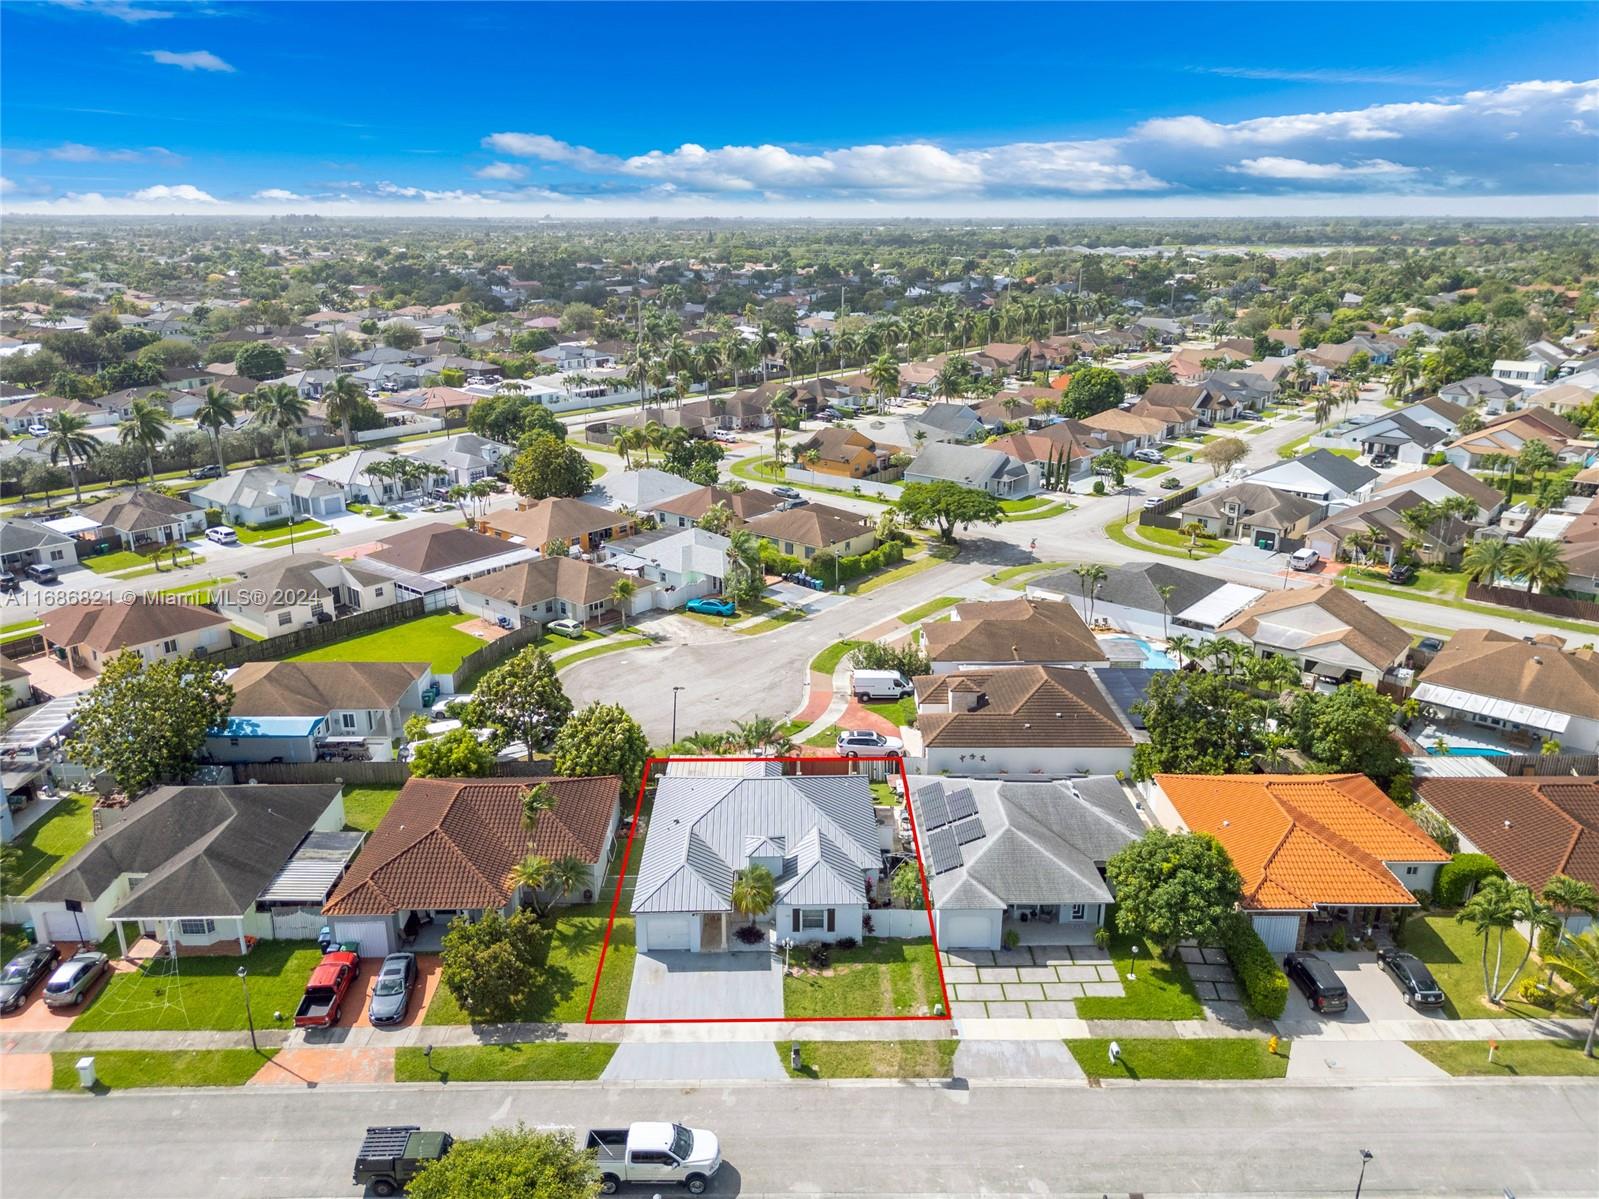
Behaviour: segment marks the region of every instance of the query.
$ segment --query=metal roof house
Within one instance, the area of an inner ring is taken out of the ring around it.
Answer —
[[[864,775],[820,776],[698,777],[668,773],[659,784],[632,904],[640,953],[676,950],[715,952],[732,948],[730,932],[742,918],[733,906],[732,893],[736,874],[752,866],[764,866],[777,882],[774,908],[749,922],[768,930],[760,949],[773,937],[807,941],[860,938],[867,900],[867,880],[878,881],[883,863],[870,783]]]

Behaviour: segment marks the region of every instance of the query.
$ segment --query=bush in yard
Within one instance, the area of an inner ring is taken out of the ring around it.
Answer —
[[[1173,833],[1153,828],[1114,854],[1107,864],[1106,875],[1116,895],[1116,928],[1125,935],[1148,938],[1158,943],[1166,957],[1184,940],[1207,941],[1216,936],[1219,926],[1236,907],[1241,895],[1241,878],[1226,851],[1214,837],[1200,833]]]
[[[1503,872],[1489,855],[1477,853],[1458,853],[1439,868],[1435,881],[1434,896],[1438,905],[1444,907],[1457,907],[1465,901],[1468,890],[1488,878],[1504,876]]]
[[[440,980],[461,1007],[476,1022],[504,1022],[524,1016],[527,1000],[542,979],[552,933],[531,911],[520,911],[508,918],[490,909],[478,923],[471,923],[461,916],[452,921],[443,939]]]
[[[1232,966],[1245,996],[1247,1006],[1255,1016],[1275,1020],[1284,1013],[1288,992],[1288,980],[1248,918],[1241,913],[1233,912],[1222,923],[1218,939]]]
[[[565,1132],[546,1132],[530,1129],[520,1123],[514,1128],[493,1129],[480,1138],[456,1141],[448,1154],[425,1165],[405,1190],[412,1199],[520,1199],[537,1195],[538,1199],[591,1199],[600,1192],[601,1181],[593,1156],[579,1149],[574,1139]]]
[[[494,769],[495,753],[479,742],[472,729],[460,728],[451,731],[438,738],[418,744],[414,749],[410,767],[412,776],[428,778],[488,777]]]

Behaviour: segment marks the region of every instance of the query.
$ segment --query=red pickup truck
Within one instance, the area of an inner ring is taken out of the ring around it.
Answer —
[[[354,952],[336,951],[327,953],[310,975],[301,1001],[295,1015],[294,1023],[296,1027],[330,1027],[338,1023],[341,1012],[342,1002],[357,976],[360,958]]]

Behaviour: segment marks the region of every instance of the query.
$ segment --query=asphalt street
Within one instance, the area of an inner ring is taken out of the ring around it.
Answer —
[[[127,1092],[101,1097],[51,1094],[8,1096],[0,1112],[0,1191],[33,1199],[77,1199],[88,1188],[134,1199],[354,1196],[349,1173],[362,1130],[368,1125],[414,1123],[468,1136],[508,1123],[589,1128],[664,1117],[715,1131],[721,1139],[727,1164],[714,1181],[716,1195],[916,1195],[1350,1195],[1363,1148],[1372,1151],[1364,1195],[1591,1196],[1599,1192],[1599,1108],[1592,1083],[1528,1081],[1350,1086],[1216,1083],[1115,1086],[966,1084],[889,1084],[829,1086],[788,1082],[705,1088],[654,1083],[537,1085],[477,1084]]]

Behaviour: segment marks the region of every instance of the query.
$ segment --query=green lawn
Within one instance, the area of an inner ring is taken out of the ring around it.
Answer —
[[[147,970],[114,975],[94,1002],[70,1025],[73,1032],[172,1030],[243,1030],[248,1026],[237,969],[242,965],[247,969],[251,1006],[257,1027],[288,1027],[273,1022],[274,1011],[291,1017],[299,1003],[307,977],[322,955],[314,943],[269,940],[258,943],[248,956],[181,957],[174,974],[166,962],[158,962]]]
[[[896,701],[863,704],[864,708],[892,722],[898,726],[914,725],[917,710],[914,696],[907,696]]]
[[[943,596],[931,600],[899,614],[896,619],[904,624],[911,625],[960,602],[960,597],[950,596]]]
[[[389,786],[385,787],[346,787],[344,791],[345,828],[371,832],[376,828],[392,805],[398,793],[399,787]]]
[[[1416,592],[1409,589],[1356,581],[1346,581],[1342,584],[1351,590],[1372,592],[1378,594],[1402,594],[1411,599],[1464,612],[1494,616],[1507,616],[1523,622],[1591,635],[1593,627],[1591,623],[1562,619],[1532,611],[1461,599],[1453,599],[1424,592]]]
[[[1129,477],[1142,478],[1154,478],[1169,473],[1172,469],[1169,465],[1147,464],[1131,472]]]
[[[465,656],[481,648],[487,643],[452,627],[467,619],[460,614],[446,611],[350,637],[292,656],[290,661],[374,661],[395,662],[428,661],[437,673],[452,673]]]
[[[1185,965],[1178,958],[1162,959],[1152,944],[1140,941],[1136,961],[1131,951],[1134,939],[1121,935],[1113,936],[1109,949],[1125,992],[1125,997],[1086,997],[1075,1001],[1078,1018],[1086,1019],[1196,1020],[1203,1018],[1203,1009],[1195,993]],[[1130,971],[1137,976],[1131,980],[1126,977]]]
[[[286,522],[266,528],[249,528],[243,525],[234,526],[239,541],[244,544],[274,543],[280,539],[286,542],[291,532],[290,523]],[[295,518],[291,529],[297,542],[303,535],[315,533],[319,530],[324,531],[322,535],[333,532],[331,528],[323,523],[312,518],[303,516]]]
[[[838,724],[830,724],[826,728],[806,739],[803,744],[813,747],[831,747],[835,745],[837,736],[844,730]]]
[[[1067,568],[1074,564],[1063,561],[1044,561],[1024,564],[1001,569],[986,577],[984,581],[994,584],[1002,584],[1026,575]]]
[[[938,566],[950,559],[941,557],[931,552],[921,558],[907,561],[888,569],[880,571],[856,583],[846,585],[846,590],[854,594],[865,594]]]
[[[81,564],[97,574],[103,574],[152,565],[152,559],[140,554],[124,550],[81,559]]]
[[[810,671],[831,675],[845,656],[860,645],[860,641],[846,640],[834,643],[823,650],[811,660]]]
[[[571,654],[558,660],[555,664],[558,671],[583,660],[626,649],[649,644],[649,637],[621,637]]]
[[[1190,556],[1189,537],[1176,531],[1136,525],[1137,514],[1130,518],[1116,517],[1104,526],[1105,533],[1111,540],[1129,548],[1140,549],[1169,557],[1184,559],[1214,556],[1226,548],[1226,544],[1202,536]],[[1132,530],[1135,526],[1139,531],[1135,534]]]
[[[14,876],[6,876],[3,889],[6,894],[21,895],[31,894],[67,859],[89,842],[93,832],[93,797],[85,795],[73,795],[57,802],[48,814],[29,827],[14,843],[21,849],[21,858]]]
[[[1379,570],[1356,567],[1350,567],[1343,572],[1347,583],[1357,581],[1377,589],[1401,595],[1411,595],[1418,592],[1438,594],[1452,598],[1460,598],[1464,596],[1468,581],[1467,576],[1459,571],[1448,571],[1425,567],[1418,569],[1415,578],[1407,584],[1392,584],[1386,580],[1386,568]]]
[[[948,1037],[936,1040],[778,1042],[776,1046],[780,1059],[791,1078],[946,1078],[951,1075],[957,1042]],[[795,1044],[800,1047],[801,1065],[797,1071],[791,1067],[791,1049]]]
[[[111,1090],[157,1087],[222,1087],[243,1085],[277,1054],[278,1050],[225,1049],[217,1050],[161,1051],[98,1050],[93,1053],[97,1075],[103,1088]],[[81,1091],[75,1064],[80,1055],[76,1053],[56,1053],[52,1055],[52,1090]]]
[[[733,630],[739,635],[750,636],[769,632],[806,619],[806,613],[796,610],[787,610],[747,626]]]
[[[839,1017],[931,1014],[934,1005],[943,1002],[936,959],[930,939],[893,939],[868,937],[857,949],[832,951],[832,977],[812,973],[783,979],[785,1016],[790,1019],[830,1016]],[[805,961],[802,950],[791,961]]]
[[[162,596],[183,597],[202,605],[210,603],[213,598],[215,588],[236,581],[235,576],[228,575],[208,579],[200,582],[163,590],[157,593]]]
[[[429,1061],[420,1048],[399,1048],[395,1058],[395,1082],[528,1082],[576,1080],[589,1081],[598,1079],[617,1049],[613,1043],[518,1043],[506,1044],[435,1048]]]
[[[1000,501],[1001,510],[1006,513],[1023,513],[1047,506],[1051,502],[1039,496],[1030,496],[1019,499]]]
[[[1489,1003],[1484,992],[1481,961],[1482,941],[1469,926],[1457,923],[1451,914],[1410,917],[1404,928],[1404,948],[1415,954],[1427,964],[1445,993],[1444,1011],[1454,1019],[1503,1018],[1507,1016],[1541,1017],[1549,1014],[1531,1005],[1509,1000],[1500,1008]],[[1526,940],[1511,929],[1504,938],[1504,971],[1512,970],[1526,948]],[[1491,972],[1495,949],[1490,941],[1489,962]],[[1530,965],[1522,977],[1530,977],[1533,972]]]
[[[42,629],[42,622],[35,620],[26,620],[6,625],[0,626],[0,644],[33,636]]]
[[[1501,1040],[1489,1061],[1489,1043],[1483,1040],[1406,1042],[1410,1047],[1451,1075],[1504,1077],[1523,1076],[1599,1076],[1599,1059],[1587,1057],[1583,1052],[1583,1042],[1578,1040],[1541,1040]]]
[[[1026,511],[1007,514],[1004,518],[1006,523],[1044,519],[1072,510],[1074,506],[1070,502],[1060,501]]]
[[[593,904],[558,909],[554,937],[550,945],[544,980],[516,1020],[530,1022],[584,1022],[609,917],[609,893]],[[619,911],[593,1013],[597,1019],[625,1018],[634,960],[633,920]],[[440,986],[423,1020],[428,1025],[466,1024],[471,1022],[445,986]],[[635,846],[635,864],[639,847]]]
[[[1267,1052],[1267,1040],[1253,1037],[1211,1037],[1190,1039],[1142,1038],[1119,1038],[1119,1060],[1112,1065],[1109,1056],[1110,1039],[1098,1038],[1066,1041],[1066,1045],[1088,1077],[1098,1079],[1260,1079],[1285,1077],[1288,1064],[1288,1042],[1280,1042],[1277,1055]]]

